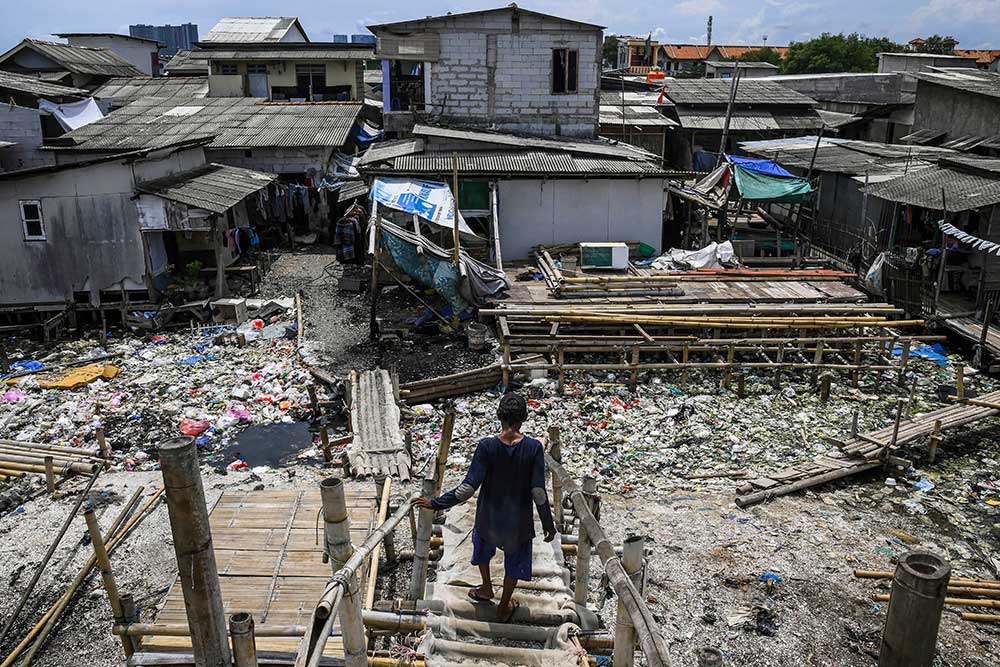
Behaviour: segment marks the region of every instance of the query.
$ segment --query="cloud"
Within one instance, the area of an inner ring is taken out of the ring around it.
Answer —
[[[703,15],[707,16],[710,12],[716,11],[722,8],[722,4],[721,0],[683,0],[673,6],[673,11],[679,14],[686,15]]]

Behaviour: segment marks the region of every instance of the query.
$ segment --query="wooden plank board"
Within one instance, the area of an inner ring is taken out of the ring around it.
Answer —
[[[268,490],[249,492],[224,492],[210,514],[215,554],[220,576],[224,613],[251,612],[257,625],[281,626],[306,625],[331,575],[330,565],[322,562],[322,523],[317,521],[321,503],[319,491]],[[352,523],[352,540],[358,545],[365,540],[374,526],[378,509],[378,499],[373,488],[369,490],[350,491],[346,494]],[[186,625],[187,621],[180,584],[176,580],[160,605],[153,623],[161,625]],[[144,652],[182,652],[191,650],[190,638],[148,636],[143,638],[140,650]],[[299,640],[295,638],[257,638],[258,651],[296,652]],[[326,645],[325,656],[343,656],[343,647],[339,639],[333,638]],[[362,591],[366,585],[369,568],[365,566],[358,572]]]

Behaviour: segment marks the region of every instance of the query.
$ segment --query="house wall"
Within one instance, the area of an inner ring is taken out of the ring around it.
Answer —
[[[0,105],[0,140],[13,142],[17,145],[0,148],[0,171],[10,171],[54,164],[55,159],[51,152],[39,150],[43,143],[42,127],[38,109],[6,105]]]
[[[137,211],[132,198],[134,189],[133,168],[136,178],[152,179],[194,167],[204,161],[201,148],[173,153],[164,151],[133,163],[124,160],[0,180],[0,245],[3,249],[4,262],[0,262],[0,302],[7,304],[71,301],[74,292],[90,291],[92,303],[98,303],[101,289],[144,289],[145,258]],[[19,200],[39,200],[41,204],[46,241],[24,241]]]
[[[976,59],[971,57],[926,54],[888,53],[880,53],[878,57],[878,73],[895,72],[912,72],[927,71],[931,67],[939,67],[976,68]]]
[[[427,113],[448,122],[544,135],[560,134],[570,136],[592,137],[596,135],[598,121],[600,65],[602,54],[603,30],[542,17],[519,14],[519,24],[515,33],[510,13],[492,13],[456,17],[428,22],[424,31],[440,34],[439,59],[431,64]],[[578,93],[552,94],[552,50],[559,48],[577,49],[579,62]]]
[[[253,148],[248,150],[232,149],[217,150],[209,148],[206,152],[208,161],[233,166],[278,174],[303,175],[313,171],[325,174],[334,149],[324,148],[277,148],[263,149]]]
[[[325,61],[327,86],[351,86],[351,99],[360,99],[357,92],[363,88],[363,69],[361,61],[347,60]],[[220,62],[213,63],[210,69],[209,80],[209,97],[229,97],[246,95],[244,83],[248,62],[236,62],[239,74],[235,75],[220,75]],[[268,74],[268,86],[273,87],[293,87],[297,84],[296,77],[296,64],[319,64],[314,60],[303,60],[301,61],[286,61],[266,63]]]
[[[638,179],[608,179],[500,180],[498,187],[498,214],[502,252],[505,260],[523,259],[529,257],[533,246],[540,244],[638,240],[660,249],[662,232],[662,216],[665,200],[665,180],[658,178]]]
[[[917,82],[917,92],[914,115],[913,130],[932,129],[948,132],[948,138],[952,139],[964,135],[992,136],[1000,133],[1000,98],[971,93],[921,80]]]
[[[101,48],[107,48],[127,61],[148,76],[155,76],[159,75],[158,59],[155,58],[159,50],[157,46],[149,42],[131,39],[121,36],[95,35],[81,35],[67,38],[67,42],[72,45]],[[157,66],[155,72],[153,68],[153,61],[157,59]]]

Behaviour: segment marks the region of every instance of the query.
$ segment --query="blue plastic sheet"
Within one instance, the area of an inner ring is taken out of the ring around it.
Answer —
[[[748,158],[740,157],[727,154],[728,160],[734,164],[754,172],[772,176],[790,178],[796,178],[796,177],[772,160]]]
[[[433,289],[450,304],[454,313],[469,310],[470,304],[459,294],[459,272],[453,263],[438,258],[427,252],[421,254],[417,252],[417,247],[383,230],[382,235],[384,246],[390,253],[396,265],[423,288]]]
[[[925,344],[911,343],[909,355],[926,359],[931,361],[940,366],[947,366],[950,362],[946,350],[939,342],[929,346]],[[903,347],[901,343],[896,343],[892,349],[892,353],[897,356],[902,356]]]

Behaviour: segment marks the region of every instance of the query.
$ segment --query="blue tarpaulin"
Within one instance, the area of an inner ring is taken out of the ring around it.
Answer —
[[[775,162],[771,160],[739,157],[727,154],[727,159],[733,164],[758,173],[771,176],[789,178],[797,178]]]
[[[736,184],[742,199],[750,201],[797,203],[805,201],[811,197],[813,191],[809,183],[806,179],[791,177],[792,178],[775,176],[734,164],[733,167]]]

